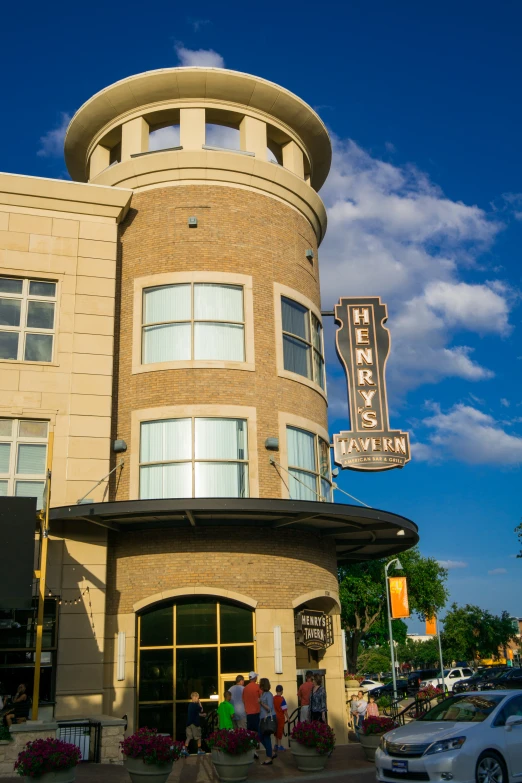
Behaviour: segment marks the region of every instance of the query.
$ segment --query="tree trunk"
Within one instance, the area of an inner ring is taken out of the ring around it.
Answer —
[[[347,659],[348,671],[355,674],[357,669],[358,651],[362,636],[362,632],[359,630],[354,630],[346,629]]]

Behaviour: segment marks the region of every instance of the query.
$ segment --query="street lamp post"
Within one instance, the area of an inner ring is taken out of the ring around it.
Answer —
[[[388,625],[390,644],[392,668],[393,688],[394,699],[397,699],[397,682],[395,664],[395,659],[392,630],[392,623],[390,601],[388,577],[388,570],[393,564],[394,567],[402,570],[402,566],[398,558],[396,558],[385,564],[385,581],[388,616]]]

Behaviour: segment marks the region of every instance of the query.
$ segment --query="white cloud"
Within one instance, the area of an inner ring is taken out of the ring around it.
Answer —
[[[507,573],[507,569],[503,568],[494,568],[496,569],[488,570],[488,574],[491,575],[498,575],[505,574]]]
[[[492,371],[475,360],[472,347],[460,336],[463,331],[504,335],[509,333],[508,318],[511,292],[501,280],[490,280],[471,284],[462,277],[477,264],[475,259],[491,245],[503,225],[488,217],[482,209],[449,199],[421,172],[412,166],[397,166],[374,158],[352,141],[342,141],[333,136],[334,155],[331,173],[321,193],[328,210],[328,230],[321,252],[323,307],[329,310],[341,295],[380,295],[390,311],[389,325],[394,345],[388,364],[388,383],[393,398],[426,383],[435,383],[447,377],[457,377],[475,381],[492,378]]]
[[[433,414],[424,420],[423,424],[432,431],[417,458],[422,460],[435,461],[450,457],[475,465],[481,464],[514,466],[522,463],[522,437],[506,432],[493,417],[469,405],[460,403],[455,405],[445,414],[438,405],[431,404]]]
[[[41,157],[61,157],[63,154],[64,141],[67,129],[71,119],[70,115],[61,111],[60,118],[60,122],[58,126],[44,134],[40,139],[40,146],[36,154]]]
[[[180,145],[180,132],[179,125],[170,126],[154,131],[149,134],[149,151],[155,151],[175,147]]]
[[[224,68],[225,65],[223,57],[212,49],[206,50],[205,49],[193,50],[184,47],[182,43],[178,43],[174,46],[181,66],[195,66],[219,68]]]
[[[449,559],[447,560],[438,560],[439,565],[448,570],[468,568],[468,563],[458,560],[453,560]]]
[[[500,401],[501,406],[506,407],[506,408],[510,407],[510,401],[505,398],[501,398]]]

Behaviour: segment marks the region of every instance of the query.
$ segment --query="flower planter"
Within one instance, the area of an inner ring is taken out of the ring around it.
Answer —
[[[213,765],[220,781],[237,783],[239,781],[245,781],[247,778],[248,769],[254,760],[254,750],[249,750],[248,752],[236,755],[229,754],[215,748],[211,750],[211,758]]]
[[[141,759],[127,757],[124,761],[124,765],[129,773],[132,783],[166,783],[167,780],[172,770],[173,762],[168,762],[162,765],[153,765],[147,764]]]
[[[330,756],[326,754],[321,755],[315,747],[307,747],[292,740],[291,751],[293,756],[297,764],[297,768],[301,771],[310,772],[315,772],[322,771],[325,767]]]
[[[359,740],[368,761],[374,761],[376,751],[379,746],[382,734],[373,734],[365,735],[361,733],[358,733]]]
[[[46,773],[45,773],[37,778],[38,783],[73,783],[75,780],[76,766],[66,770],[58,770]],[[24,776],[24,782],[29,783],[36,778]]]

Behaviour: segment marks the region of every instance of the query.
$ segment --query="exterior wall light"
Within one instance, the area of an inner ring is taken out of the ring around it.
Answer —
[[[188,224],[189,228],[196,228],[198,225],[198,221],[197,217],[193,216],[192,216],[188,218]]]
[[[281,626],[274,626],[273,630],[274,638],[274,670],[276,674],[283,674],[282,646]]]
[[[113,442],[113,446],[112,448],[114,453],[122,453],[127,451],[127,445],[125,441],[121,439],[117,439]]]
[[[268,450],[274,451],[278,451],[279,449],[279,439],[275,437],[270,437],[265,440],[265,448]]]
[[[313,261],[314,257],[314,253],[312,249],[310,248],[305,251],[305,255],[307,259],[311,262]]]
[[[125,662],[126,640],[126,635],[125,631],[118,632],[117,647],[117,681],[125,681]]]

